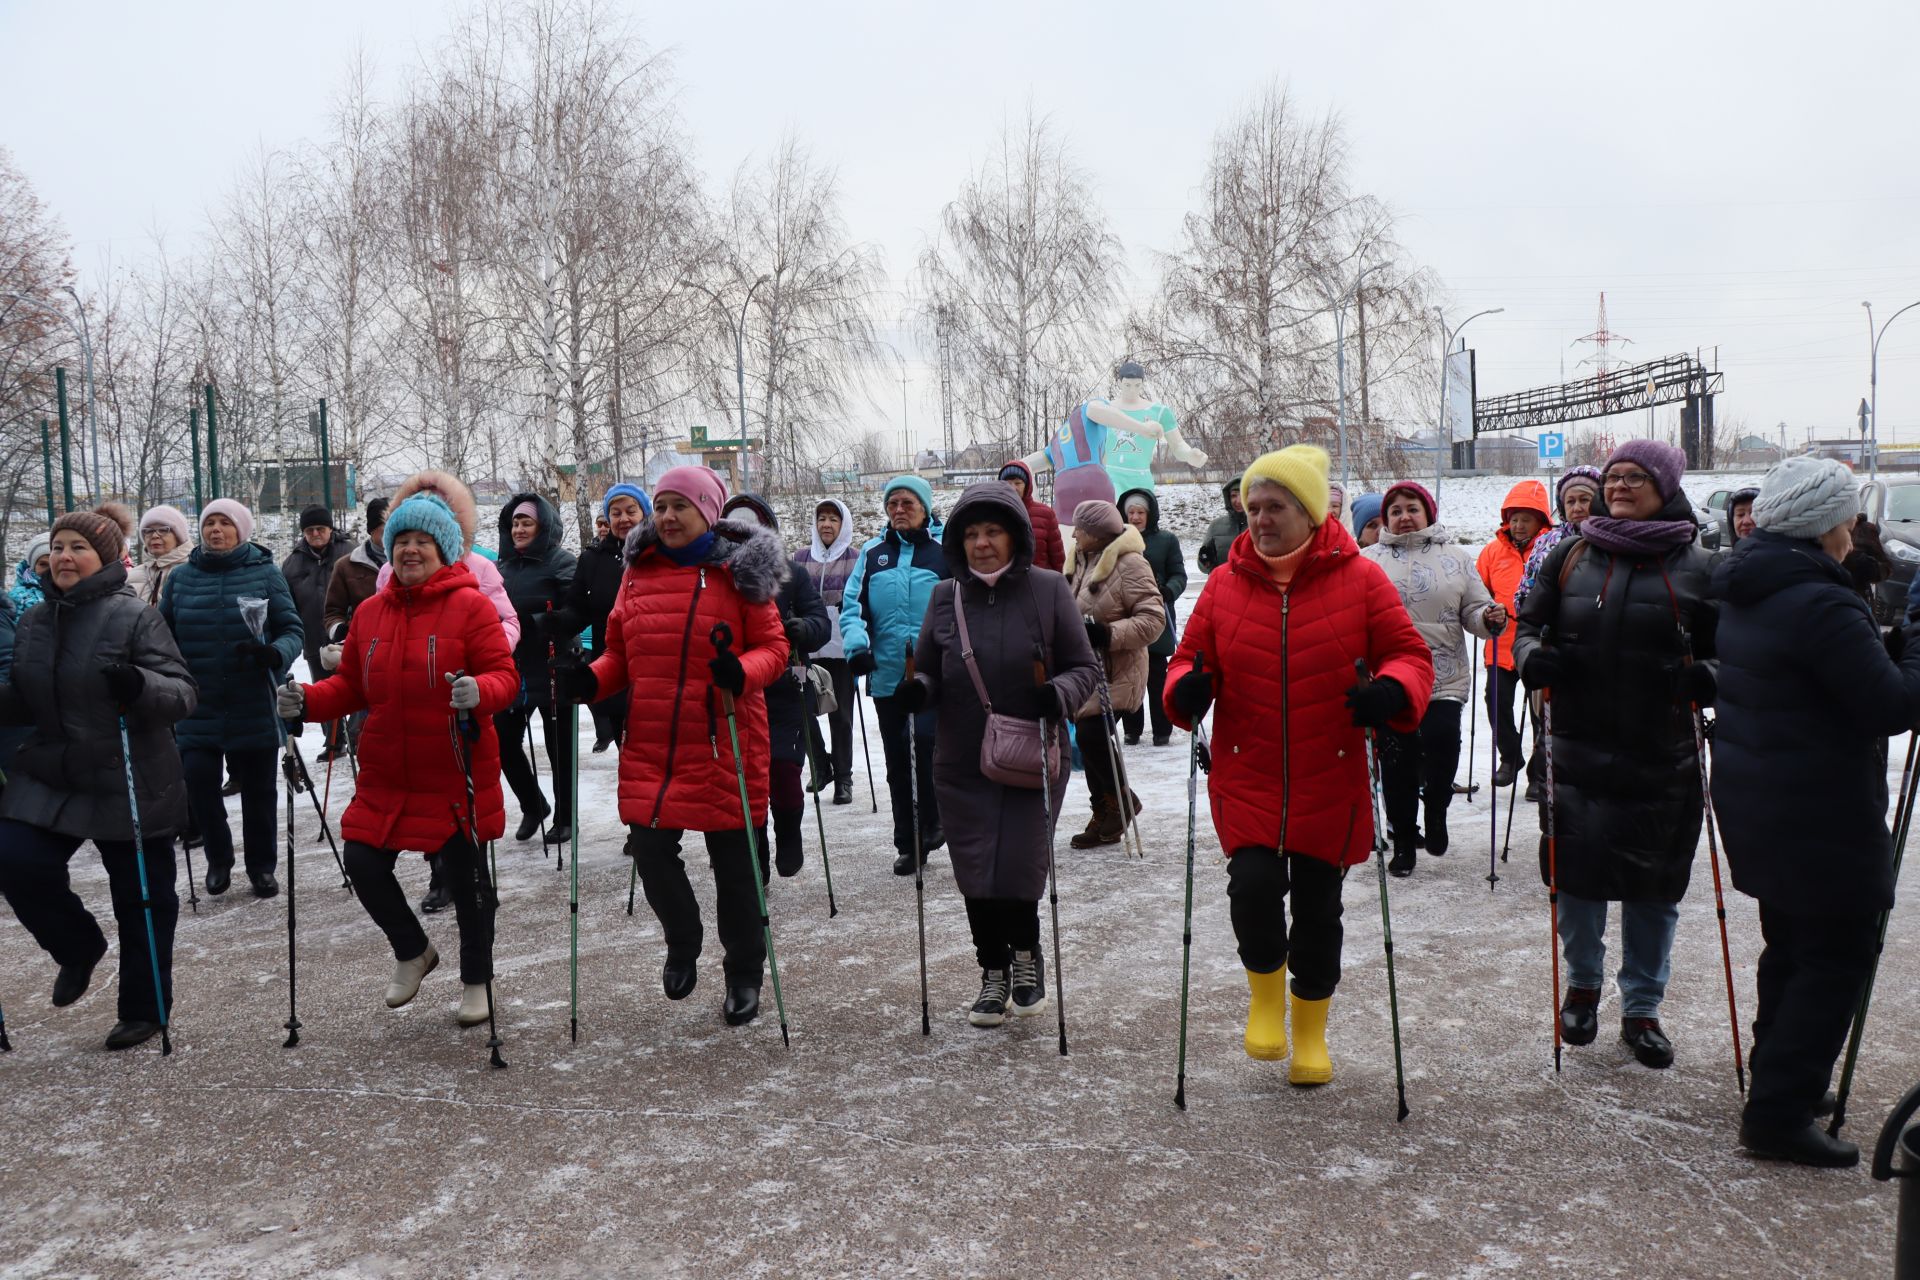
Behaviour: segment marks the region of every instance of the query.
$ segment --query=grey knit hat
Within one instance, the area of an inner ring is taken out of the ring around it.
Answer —
[[[1841,524],[1850,522],[1859,512],[1857,483],[1851,471],[1837,460],[1795,455],[1780,462],[1767,473],[1751,511],[1758,528],[1793,538],[1814,539]]]

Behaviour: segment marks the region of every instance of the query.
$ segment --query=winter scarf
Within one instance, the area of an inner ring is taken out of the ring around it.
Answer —
[[[1635,556],[1657,556],[1695,540],[1698,530],[1683,501],[1670,500],[1658,515],[1667,518],[1626,519],[1603,515],[1592,515],[1580,524],[1580,535],[1595,546],[1610,553]]]
[[[677,549],[666,546],[663,542],[655,542],[661,554],[673,563],[681,567],[687,567],[704,562],[712,550],[714,539],[714,532],[711,528],[684,546]]]

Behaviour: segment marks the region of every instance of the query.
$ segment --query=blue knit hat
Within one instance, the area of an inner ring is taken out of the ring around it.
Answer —
[[[450,507],[438,497],[430,494],[417,494],[399,505],[388,514],[383,533],[383,545],[390,561],[396,540],[401,533],[418,530],[427,533],[437,545],[443,562],[447,565],[460,564],[465,552],[464,534]]]
[[[1381,516],[1385,495],[1377,493],[1362,493],[1348,505],[1354,534],[1357,538],[1368,523]]]
[[[603,498],[602,516],[609,516],[611,503],[616,497],[626,496],[634,498],[638,503],[644,517],[651,517],[653,509],[651,500],[639,486],[626,482],[620,482],[609,487]]]
[[[919,501],[925,514],[931,519],[932,509],[932,491],[927,481],[918,475],[907,474],[894,478],[887,483],[882,493],[882,506],[894,491],[904,489],[912,493]]]

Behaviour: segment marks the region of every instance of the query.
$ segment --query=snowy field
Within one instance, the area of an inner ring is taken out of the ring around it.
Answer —
[[[1189,1111],[1175,1110],[1187,741],[1128,752],[1132,780],[1145,799],[1146,860],[1066,848],[1089,811],[1078,779],[1060,823],[1060,908],[1071,1057],[1058,1056],[1052,1015],[983,1032],[965,1023],[979,977],[945,853],[931,860],[926,921],[933,1034],[921,1036],[912,881],[891,876],[886,807],[875,815],[859,775],[854,806],[823,808],[840,916],[831,920],[811,813],[806,869],[773,887],[774,926],[793,1044],[783,1048],[768,987],[758,1024],[726,1028],[705,858],[687,850],[709,928],[699,990],[679,1004],[660,994],[661,936],[642,899],[629,917],[611,754],[581,754],[579,1043],[568,1041],[568,878],[533,844],[502,843],[498,984],[508,1071],[488,1068],[483,1029],[459,1030],[451,913],[428,920],[445,961],[408,1010],[380,1002],[392,961],[376,928],[344,892],[305,798],[298,815],[301,1045],[282,1050],[287,1009],[286,898],[258,903],[240,887],[181,919],[174,1053],[101,1051],[116,995],[111,956],[80,1005],[51,1010],[52,966],[8,914],[0,928],[0,999],[16,1051],[0,1058],[10,1135],[0,1166],[0,1276],[581,1276],[1860,1276],[1889,1272],[1896,1192],[1859,1171],[1816,1172],[1750,1161],[1735,1148],[1738,1108],[1705,842],[1683,910],[1665,1019],[1679,1058],[1665,1073],[1641,1069],[1614,1037],[1619,997],[1607,991],[1601,1038],[1552,1069],[1548,907],[1534,864],[1535,816],[1515,807],[1511,858],[1489,889],[1488,734],[1476,734],[1478,796],[1453,807],[1453,852],[1390,884],[1410,1117],[1397,1125],[1377,878],[1369,861],[1347,883],[1344,980],[1332,1006],[1333,1085],[1306,1093],[1240,1050],[1246,991],[1228,923],[1224,868],[1203,809],[1195,868]],[[1920,1067],[1920,924],[1910,895],[1895,914],[1847,1134],[1864,1145]],[[1484,538],[1509,478],[1449,480],[1442,513],[1462,535]],[[1728,899],[1740,1013],[1750,1023],[1759,934],[1751,901]],[[1171,490],[1170,526],[1197,534],[1218,494]],[[78,892],[104,914],[105,877],[89,851],[73,861]],[[331,782],[336,817],[353,789],[343,765]],[[425,865],[404,859],[403,882],[424,893]]]

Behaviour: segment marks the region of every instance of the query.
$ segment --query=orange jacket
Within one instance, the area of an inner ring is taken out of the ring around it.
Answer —
[[[1539,480],[1524,480],[1514,484],[1502,502],[1502,527],[1478,555],[1475,568],[1495,601],[1505,608],[1509,616],[1508,627],[1487,647],[1487,665],[1513,670],[1513,620],[1517,612],[1514,595],[1522,579],[1530,551],[1539,534],[1524,547],[1516,547],[1508,535],[1506,522],[1508,513],[1516,509],[1536,512],[1544,522],[1542,532],[1551,526],[1551,510],[1545,486]]]

